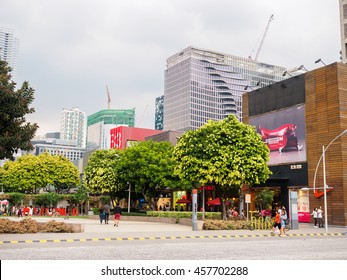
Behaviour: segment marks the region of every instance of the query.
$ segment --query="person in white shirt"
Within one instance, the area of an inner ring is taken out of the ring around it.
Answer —
[[[317,228],[318,214],[318,208],[316,208],[318,207],[314,208],[311,214],[313,216],[314,220],[314,227]]]
[[[324,227],[323,224],[323,218],[322,214],[323,216],[323,211],[321,205],[317,211],[317,216],[319,228],[323,228]]]

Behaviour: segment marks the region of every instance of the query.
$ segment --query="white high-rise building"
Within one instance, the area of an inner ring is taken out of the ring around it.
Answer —
[[[342,62],[346,64],[347,62],[347,0],[339,0],[340,10],[340,22],[341,42],[341,58]]]
[[[14,32],[10,29],[0,27],[0,59],[7,62],[9,66],[13,68],[13,73],[15,73],[16,66],[19,47],[19,41],[18,39],[14,37]]]
[[[163,130],[181,131],[194,130],[202,126],[209,120],[222,120],[232,113],[242,122],[242,96],[244,92],[254,90],[260,87],[268,86],[274,83],[285,79],[286,68],[267,64],[256,61],[249,58],[243,58],[218,52],[193,47],[189,47],[172,56],[167,59],[167,67],[165,73],[163,117],[164,121]]]
[[[77,107],[72,109],[63,109],[61,116],[60,134],[60,138],[64,140],[69,140],[76,141],[76,146],[86,148],[87,126],[87,120],[86,113],[81,111]]]

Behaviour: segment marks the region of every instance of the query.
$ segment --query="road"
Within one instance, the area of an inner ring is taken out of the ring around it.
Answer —
[[[114,259],[131,260],[151,260],[155,259],[166,260],[214,260],[218,259],[241,260],[311,260],[315,259],[320,260],[347,260],[347,247],[346,236],[311,236],[303,237],[299,236],[291,237],[260,237],[224,238],[218,237],[196,238],[186,238],[178,238],[172,237],[165,239],[124,240],[108,241],[101,240],[96,241],[58,242],[35,243],[21,244],[1,244],[1,260],[98,260],[103,259],[110,260]]]
[[[268,279],[269,275],[274,276],[283,274],[283,267],[289,264],[294,274],[286,272],[281,278],[285,280],[297,275],[304,276],[306,272],[314,280],[329,279],[331,270],[338,274],[344,273],[347,262],[347,228],[330,227],[329,234],[325,234],[325,229],[316,229],[309,225],[300,225],[299,230],[291,230],[286,237],[273,236],[267,231],[192,231],[191,226],[185,226],[177,224],[163,224],[146,222],[122,221],[119,228],[113,227],[112,223],[100,225],[97,220],[71,219],[68,223],[84,223],[85,231],[80,233],[52,234],[47,233],[31,234],[0,234],[0,254],[2,262],[1,278],[35,278],[36,280],[47,279],[48,275],[50,280],[73,279],[99,280],[113,275],[113,279],[138,279],[129,274],[125,275],[121,269],[137,269],[144,268],[146,273],[139,275],[141,279],[153,279],[157,278],[174,279],[207,279],[213,275],[213,279],[224,279],[227,275],[203,274],[217,271],[210,271],[211,267],[218,268],[218,272],[231,272],[230,268],[239,268],[238,272],[247,272],[247,275],[232,275],[233,279],[240,277],[244,279]],[[158,269],[164,272],[166,268],[170,269],[170,277],[166,274],[147,274],[152,270]],[[185,275],[179,274],[183,268]],[[108,270],[111,274],[102,274]],[[330,269],[320,269],[328,266]],[[313,266],[317,269],[308,269]],[[272,261],[270,266],[268,260]]]

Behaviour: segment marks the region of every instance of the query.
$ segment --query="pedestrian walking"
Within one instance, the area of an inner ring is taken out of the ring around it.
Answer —
[[[324,227],[323,224],[323,211],[321,205],[317,211],[317,215],[319,228],[323,228]]]
[[[104,216],[105,221],[105,224],[108,224],[110,212],[110,207],[107,203],[105,204],[103,210],[104,208],[104,212],[105,218]]]
[[[118,203],[117,204],[114,210],[114,226],[118,227],[119,225],[119,223],[121,215],[121,208]]]
[[[102,224],[103,221],[105,216],[104,214],[104,210],[102,206],[101,208],[100,206],[99,211],[100,224]]]
[[[281,215],[278,211],[276,212],[275,221],[273,227],[272,233],[275,234],[277,229],[280,233],[281,235]]]
[[[313,215],[314,221],[314,227],[317,228],[318,216],[318,209],[319,208],[315,207],[312,212],[311,215],[312,217]]]
[[[63,219],[69,219],[69,214],[70,208],[68,204],[65,209],[65,218]]]
[[[29,208],[28,216],[31,216],[29,217],[33,216],[33,207],[31,204]]]
[[[21,206],[19,206],[17,213],[18,218],[23,217],[23,211]]]
[[[281,233],[280,235],[281,237],[286,236],[285,228],[287,219],[288,217],[287,218],[287,213],[285,209],[286,208],[282,208],[281,219],[280,217],[281,221]]]

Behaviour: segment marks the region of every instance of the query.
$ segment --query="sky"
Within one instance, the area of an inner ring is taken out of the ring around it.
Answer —
[[[289,69],[304,65],[309,71],[325,65],[315,62],[319,57],[326,65],[339,61],[341,48],[338,0],[212,0],[98,0],[0,0],[0,27],[11,28],[20,42],[15,80],[18,86],[24,81],[28,81],[30,85],[35,91],[35,99],[32,105],[36,112],[26,117],[29,122],[36,122],[40,126],[37,135],[60,130],[60,115],[62,110],[76,107],[90,115],[102,109],[107,109],[107,86],[110,92],[112,109],[136,109],[135,126],[145,128],[154,128],[155,98],[164,94],[164,74],[167,58],[189,46],[197,47],[242,57],[255,56],[271,15],[274,15],[258,57],[258,61],[284,67]]]

